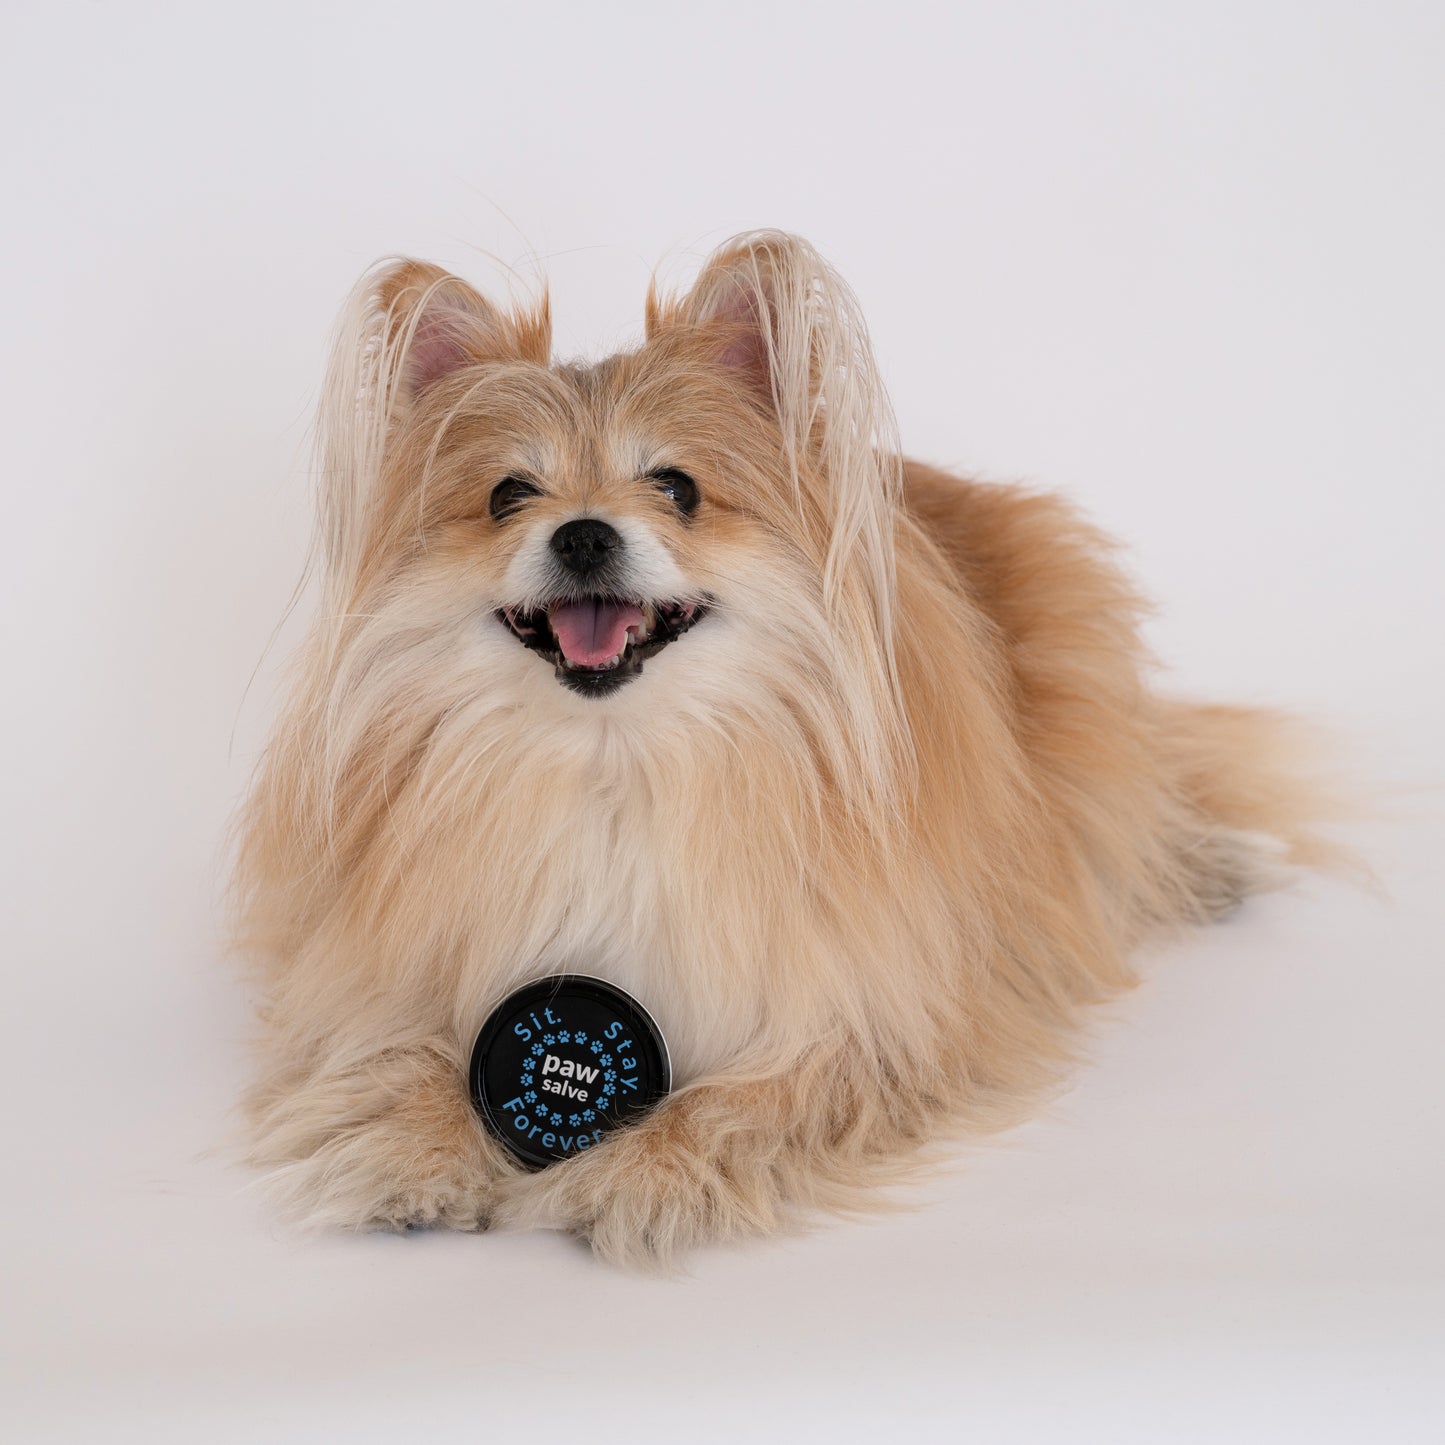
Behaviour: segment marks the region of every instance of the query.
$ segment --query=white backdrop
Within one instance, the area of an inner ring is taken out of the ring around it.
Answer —
[[[504,5],[7,4],[0,11],[4,278],[3,747],[4,1157],[0,1431],[27,1440],[499,1439],[520,1428],[614,1438],[1125,1440],[1439,1439],[1445,1318],[1440,1046],[1442,649],[1445,422],[1445,12],[1437,3]],[[1147,962],[1144,987],[1099,1018],[1091,1064],[1061,1104],[912,1197],[919,1211],[698,1259],[686,1284],[621,1277],[558,1236],[298,1239],[276,1226],[221,1151],[243,1072],[246,1002],[220,954],[222,834],[264,737],[295,620],[266,652],[306,550],[305,431],[332,313],[355,275],[379,253],[413,251],[495,286],[506,262],[550,277],[562,352],[596,353],[636,338],[650,268],[681,276],[717,240],[758,224],[799,230],[831,256],[859,292],[914,455],[1061,488],[1130,545],[1131,564],[1162,607],[1150,633],[1178,688],[1313,711],[1351,737],[1363,771],[1402,792],[1391,820],[1353,828],[1391,896],[1312,881]]]

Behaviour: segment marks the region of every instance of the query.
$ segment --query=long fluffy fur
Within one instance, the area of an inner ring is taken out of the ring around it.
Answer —
[[[1133,981],[1126,953],[1147,932],[1219,916],[1291,863],[1319,861],[1313,794],[1292,779],[1285,723],[1264,713],[1164,701],[1148,689],[1137,602],[1101,538],[1057,499],[958,479],[903,459],[855,299],[814,249],[793,236],[756,232],[722,247],[685,297],[649,297],[647,343],[593,367],[550,365],[546,308],[506,314],[436,267],[392,261],[364,278],[342,316],[325,391],[321,430],[323,605],[242,823],[236,881],[242,939],[267,988],[261,1077],[250,1099],[255,1158],[296,1213],[334,1225],[562,1226],[626,1262],[669,1257],[701,1241],[771,1231],[807,1207],[852,1207],[938,1135],[1008,1124],[1057,1076],[1082,1008]],[[679,1087],[654,1113],[578,1158],[534,1174],[518,1169],[481,1130],[464,1095],[464,1052],[486,1012],[525,978],[571,967],[608,976],[643,999],[666,1025]],[[717,597],[715,612],[611,699],[577,699],[495,622],[495,608],[520,602],[534,530],[593,509],[622,520],[656,569]],[[538,520],[497,525],[486,515],[486,488],[519,457],[550,481]],[[692,524],[664,515],[638,475],[681,456],[705,498]]]

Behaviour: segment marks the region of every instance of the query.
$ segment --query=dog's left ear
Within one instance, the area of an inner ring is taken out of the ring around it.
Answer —
[[[686,331],[701,344],[705,359],[745,381],[760,399],[781,408],[783,397],[775,395],[775,383],[779,369],[780,312],[788,306],[790,254],[807,243],[780,233],[757,233],[730,241],[709,259],[691,290],[685,296],[663,300],[654,285],[649,288],[645,311],[646,336],[649,342],[669,332]]]
[[[650,341],[669,332],[686,331],[699,342],[710,362],[748,382],[775,408],[787,432],[812,433],[820,405],[841,425],[867,424],[882,432],[881,441],[892,442],[892,418],[856,298],[836,270],[803,238],[776,230],[741,234],[717,249],[705,264],[691,290],[679,298],[662,299],[652,287],[646,304],[646,334]]]
[[[799,517],[810,533],[831,634],[840,648],[839,674],[862,675],[869,684],[850,699],[853,735],[867,774],[887,793],[886,781],[911,754],[895,658],[895,530],[901,509],[902,462],[892,409],[881,380],[857,301],[841,277],[808,241],[783,232],[760,231],[738,236],[714,252],[686,296],[664,300],[650,293],[646,312],[648,342],[676,350],[688,366],[712,367],[741,386],[744,397],[775,423],[781,439],[781,468],[795,492]]]
[[[816,513],[826,519],[824,582],[829,600],[840,602],[845,592],[867,596],[886,656],[891,648],[894,518],[901,491],[901,460],[892,409],[881,381],[857,301],[842,278],[807,240],[778,231],[759,231],[738,236],[712,254],[689,293],[667,301],[650,292],[646,312],[648,341],[680,337],[691,355],[744,382],[753,397],[772,412],[780,428],[794,486],[821,489]]]

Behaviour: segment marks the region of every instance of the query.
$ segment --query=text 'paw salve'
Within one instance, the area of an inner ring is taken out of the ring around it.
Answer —
[[[522,1162],[539,1168],[597,1145],[605,1134],[648,1110],[668,1092],[671,1082],[670,1060],[664,1037],[647,1011],[626,992],[603,980],[580,974],[559,974],[535,980],[510,993],[491,1013],[478,1034],[470,1062],[469,1078],[471,1097],[487,1127]]]

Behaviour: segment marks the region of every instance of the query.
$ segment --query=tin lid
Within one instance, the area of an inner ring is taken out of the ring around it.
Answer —
[[[671,1066],[666,1043],[654,1020],[638,1002],[614,984],[583,974],[558,974],[534,980],[508,995],[487,1018],[476,1039],[469,1068],[470,1095],[488,1129],[522,1162],[539,1168],[592,1147],[607,1133],[653,1107],[671,1088]]]

